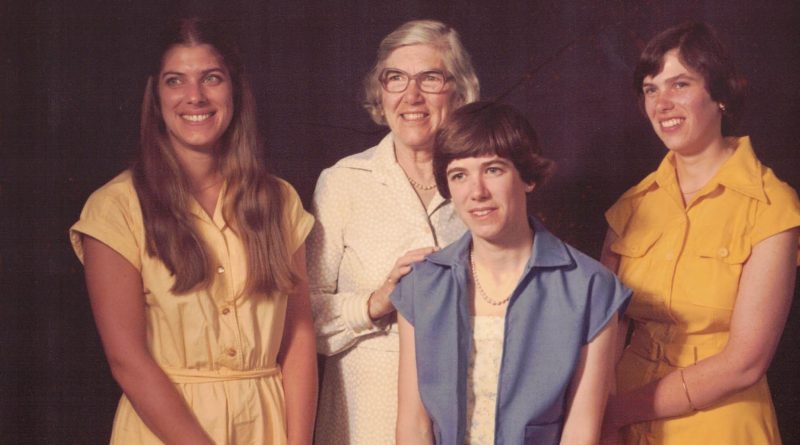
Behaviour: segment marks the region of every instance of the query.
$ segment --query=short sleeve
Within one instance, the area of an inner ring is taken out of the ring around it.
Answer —
[[[772,173],[768,171],[764,180],[764,189],[768,202],[760,204],[750,237],[753,245],[769,237],[784,231],[800,226],[800,201],[796,192],[792,187],[776,178]]]
[[[301,201],[296,191],[288,182],[281,180],[281,184],[284,192],[284,218],[287,236],[287,248],[290,255],[293,255],[306,239],[312,229],[314,222],[313,216],[304,209]]]
[[[398,312],[412,325],[414,325],[414,306],[413,302],[414,296],[414,270],[400,280],[394,290],[390,295],[390,299]]]
[[[610,229],[619,237],[622,237],[625,228],[632,214],[632,204],[631,199],[625,198],[621,198],[605,212],[605,217]]]
[[[619,279],[609,271],[604,269],[596,273],[591,283],[589,301],[587,315],[587,331],[586,343],[591,342],[616,314],[623,315],[631,298],[632,291],[623,285]]]
[[[75,252],[82,264],[84,260],[83,241],[83,235],[91,236],[109,247],[124,257],[138,270],[142,268],[140,240],[139,236],[141,224],[141,212],[134,188],[126,172],[96,191],[90,196],[81,213],[80,218],[69,230],[70,241]]]

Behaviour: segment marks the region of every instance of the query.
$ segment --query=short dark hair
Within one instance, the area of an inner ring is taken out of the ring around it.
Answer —
[[[657,75],[663,68],[665,54],[673,49],[677,49],[681,62],[704,77],[707,90],[714,101],[723,104],[725,109],[722,118],[722,136],[731,136],[738,124],[743,106],[746,82],[737,72],[728,52],[720,40],[716,32],[710,25],[700,22],[687,22],[667,29],[651,39],[643,51],[635,68],[633,82],[641,103],[643,96],[642,84],[645,77]]]
[[[554,163],[542,155],[536,132],[522,113],[507,104],[485,101],[478,101],[461,107],[452,113],[436,133],[434,144],[433,165],[434,175],[440,194],[448,200],[451,196],[447,181],[446,169],[452,161],[463,158],[496,155],[510,160],[518,171],[523,181],[529,184],[541,184],[547,179],[552,171]]]

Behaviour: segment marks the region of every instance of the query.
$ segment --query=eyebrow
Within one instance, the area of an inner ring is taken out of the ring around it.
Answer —
[[[446,68],[429,68],[425,69],[422,69],[413,74],[416,74],[428,72],[446,72]],[[386,67],[382,70],[385,71],[395,71],[408,74],[412,74],[404,70],[398,68],[390,67]]]
[[[669,83],[673,82],[679,79],[684,78],[691,80],[696,80],[699,78],[688,73],[681,73],[677,75],[666,79],[665,78],[664,82]],[[653,85],[656,83],[652,82],[643,81],[642,86]]]
[[[213,72],[219,72],[224,74],[226,73],[224,69],[220,67],[213,67],[208,69],[201,71],[201,75],[205,75],[209,74]],[[165,72],[161,74],[161,79],[162,78],[168,75],[184,75],[187,73],[176,71],[165,71]]]
[[[483,162],[479,165],[480,168],[484,168],[493,164],[501,164],[505,166],[512,166],[513,162],[503,157],[495,155],[497,156],[489,161]],[[466,168],[458,166],[459,167],[453,167],[446,170],[445,174],[448,174],[454,171],[466,170]],[[465,157],[461,159],[466,159]]]

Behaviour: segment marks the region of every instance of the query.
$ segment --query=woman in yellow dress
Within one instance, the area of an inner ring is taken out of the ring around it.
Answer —
[[[609,227],[602,258],[635,293],[624,319],[632,324],[633,333],[629,345],[623,350],[617,368],[617,394],[609,399],[603,434],[610,444],[620,439],[627,444],[775,444],[781,442],[765,375],[786,322],[794,287],[800,206],[796,192],[757,160],[748,137],[730,137],[740,109],[743,84],[715,33],[707,24],[689,23],[668,29],[655,37],[644,50],[633,76],[646,115],[669,152],[656,171],[625,193],[606,214]]]
[[[178,21],[166,31],[147,83],[142,107],[140,153],[134,165],[92,194],[70,234],[75,251],[84,264],[87,286],[95,319],[111,370],[124,393],[118,406],[111,437],[111,444],[310,444],[312,434],[317,390],[315,343],[305,272],[304,240],[313,223],[290,184],[266,173],[256,132],[254,103],[237,51],[227,35],[231,32],[213,23],[192,19]]]

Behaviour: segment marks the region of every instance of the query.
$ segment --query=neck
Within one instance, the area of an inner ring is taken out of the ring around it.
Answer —
[[[193,191],[198,192],[207,189],[220,182],[221,178],[218,168],[218,163],[216,157],[211,153],[200,152],[180,149],[176,148],[175,151],[178,161]]]
[[[692,193],[703,187],[716,173],[725,161],[730,157],[733,152],[733,148],[729,145],[725,139],[720,136],[703,150],[689,154],[675,154],[675,163],[678,181],[683,192],[688,193]]]
[[[506,238],[514,241],[500,242],[484,239],[473,235],[472,240],[474,261],[482,267],[494,275],[498,276],[508,272],[521,270],[527,263],[530,257],[534,234],[533,229],[528,225],[526,220],[525,230],[519,230],[515,236]]]
[[[432,148],[420,149],[422,148],[410,148],[400,143],[395,142],[395,156],[398,163],[404,171],[406,175],[421,185],[431,185],[434,181],[432,163]]]

